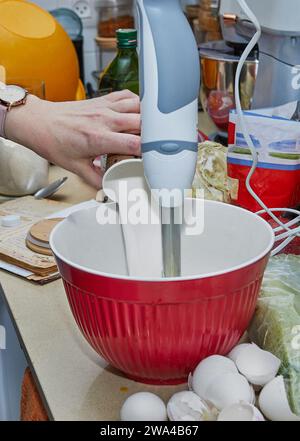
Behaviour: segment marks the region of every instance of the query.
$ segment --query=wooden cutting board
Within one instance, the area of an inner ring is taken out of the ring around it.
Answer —
[[[8,263],[13,264],[30,271],[39,276],[44,277],[57,272],[57,267],[53,256],[43,256],[27,248],[26,243],[26,239],[28,232],[35,223],[53,214],[66,208],[70,207],[70,204],[49,200],[37,200],[31,196],[27,196],[4,203],[0,205],[0,259]],[[21,223],[15,227],[9,228],[1,226],[1,217],[12,214],[19,215],[21,219]]]

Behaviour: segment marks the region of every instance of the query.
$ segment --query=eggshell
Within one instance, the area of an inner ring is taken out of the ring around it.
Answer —
[[[236,353],[236,365],[240,373],[246,377],[249,382],[256,386],[264,386],[273,379],[274,379],[277,374],[281,364],[281,360],[279,359],[271,353],[263,350],[254,344],[253,344],[242,347]]]
[[[203,400],[195,393],[190,391],[183,391],[179,392],[172,396],[168,403],[167,408],[168,417],[172,421],[201,421],[214,419],[210,408],[207,403]]]
[[[229,358],[235,363],[236,363],[237,358],[242,350],[247,347],[252,345],[250,344],[252,343],[243,343],[238,345],[231,350],[227,356]]]
[[[167,421],[167,413],[165,403],[156,395],[152,393],[146,392],[142,392],[131,395],[127,398],[123,404],[121,411],[121,421]]]
[[[171,421],[211,421],[216,420],[216,412],[213,411],[204,400],[201,399],[198,395],[193,392],[189,391],[184,391],[176,393],[172,396],[168,403],[167,408],[167,412],[168,416]]]
[[[251,398],[249,402],[254,405],[256,404],[256,396],[255,391],[252,385],[248,385],[250,386]]]
[[[253,401],[253,390],[249,384],[245,377],[238,373],[228,372],[216,377],[206,390],[205,399],[219,410],[225,409],[224,408],[243,401],[243,402],[252,403]]]
[[[201,361],[193,373],[191,383],[193,391],[202,398],[205,399],[207,398],[206,391],[215,378],[222,374],[230,372],[237,374],[238,370],[233,361],[225,357],[217,355],[213,355]]]
[[[283,376],[277,376],[264,387],[261,392],[258,400],[259,406],[265,417],[272,421],[300,421],[300,417],[294,414],[291,410],[288,400]]]
[[[265,421],[263,416],[259,410],[251,404],[247,403],[240,402],[242,403],[237,403],[223,409],[220,413],[218,417],[218,421]]]

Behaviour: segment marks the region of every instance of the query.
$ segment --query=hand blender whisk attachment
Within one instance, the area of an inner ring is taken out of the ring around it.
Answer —
[[[137,0],[137,6],[139,18],[140,42],[140,82],[142,129],[142,151],[145,176],[150,187],[161,206],[162,216],[162,240],[165,277],[173,277],[180,276],[180,236],[181,226],[178,222],[180,217],[175,214],[181,209],[184,198],[184,191],[191,188],[195,172],[198,145],[197,140],[198,98],[200,79],[200,71],[198,50],[193,33],[184,14],[179,0]]]

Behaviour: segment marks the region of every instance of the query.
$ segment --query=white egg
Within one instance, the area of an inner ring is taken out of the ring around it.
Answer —
[[[248,385],[250,386],[251,394],[251,398],[249,402],[250,403],[254,405],[256,402],[256,394],[253,386],[252,385]]]
[[[165,403],[156,395],[152,393],[148,392],[139,392],[128,397],[123,404],[121,411],[121,421],[167,421],[167,413]]]
[[[263,388],[260,394],[258,402],[259,402],[259,406],[265,417],[272,421],[300,421],[300,416],[295,415],[291,410],[288,400],[283,376],[277,376]]]
[[[237,403],[223,409],[220,413],[218,417],[218,421],[265,421],[263,416],[259,410],[251,404],[247,403],[240,402],[242,403]]]
[[[214,380],[208,387],[205,394],[205,399],[214,406],[218,409],[221,410],[236,403],[242,402],[253,403],[253,389],[249,384],[245,377],[238,373],[228,372],[218,376],[214,378]]]
[[[254,344],[250,344],[240,348],[236,354],[236,365],[240,373],[245,376],[250,383],[256,386],[260,386],[261,387],[265,385],[273,379],[274,379],[277,374],[281,364],[281,360],[279,359],[271,353],[263,350]]]
[[[207,389],[218,375],[230,372],[238,374],[238,370],[233,361],[225,357],[217,355],[215,355],[207,358],[200,362],[192,375],[191,384],[193,391],[203,399],[207,399],[206,392]]]
[[[190,391],[184,391],[176,393],[172,396],[167,405],[167,412],[168,416],[171,421],[211,421],[216,420],[217,412],[209,407],[207,403],[203,400],[196,394]]]
[[[250,344],[252,343],[243,343],[236,346],[231,350],[227,356],[229,358],[235,363],[236,363],[237,358],[241,351],[245,348],[252,345]]]

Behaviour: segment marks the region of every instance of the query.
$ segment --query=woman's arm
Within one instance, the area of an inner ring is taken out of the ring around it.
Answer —
[[[136,134],[140,132],[139,98],[130,91],[122,91],[110,94],[104,97],[84,101],[56,103],[42,100],[30,94],[25,105],[15,108],[8,112],[5,124],[5,131],[7,138],[26,146],[48,160],[79,175],[94,187],[100,188],[102,178],[101,171],[92,164],[97,156],[108,153],[117,153],[127,155],[140,155],[140,137]]]

